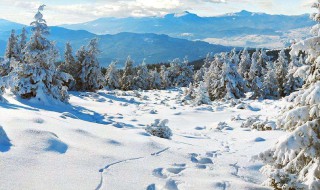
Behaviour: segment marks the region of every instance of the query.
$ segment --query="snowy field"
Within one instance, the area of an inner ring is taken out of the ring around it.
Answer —
[[[214,102],[212,106],[204,106],[195,107],[183,104],[180,100],[182,96],[182,89],[168,91],[125,92],[119,91],[100,91],[96,93],[71,93],[70,105],[46,106],[40,106],[24,100],[18,101],[10,94],[3,95],[7,102],[0,104],[0,124],[4,130],[0,130],[0,167],[1,175],[0,179],[1,189],[103,189],[114,190],[163,189],[168,190],[231,189],[235,190],[248,189],[269,189],[259,185],[266,179],[260,172],[261,163],[251,161],[251,157],[271,147],[285,132],[277,130],[271,131],[258,131],[240,127],[244,119],[255,114],[274,121],[285,102],[268,100],[261,101],[243,100],[240,106],[229,103],[220,103]],[[164,139],[149,135],[144,128],[149,124],[153,123],[155,119],[169,119],[168,126],[172,129],[173,135],[171,140]],[[225,124],[218,127],[218,122],[227,122]]]

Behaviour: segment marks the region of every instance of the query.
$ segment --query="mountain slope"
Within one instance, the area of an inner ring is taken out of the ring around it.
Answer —
[[[230,51],[231,47],[210,44],[206,42],[196,41],[190,41],[183,39],[173,38],[166,35],[148,34],[122,33],[114,35],[96,35],[86,31],[82,30],[75,31],[66,29],[61,27],[50,27],[51,33],[48,37],[50,39],[56,41],[58,47],[62,56],[63,54],[65,43],[69,41],[73,45],[74,52],[83,45],[87,44],[89,40],[95,37],[99,39],[100,48],[102,51],[99,58],[102,66],[107,66],[113,60],[119,60],[119,67],[123,64],[129,54],[136,64],[140,64],[145,57],[148,63],[167,62],[175,58],[183,58],[187,56],[190,61],[196,60],[204,57],[209,52],[215,53],[225,51]],[[5,50],[5,43],[9,36],[10,32],[0,32],[0,55],[3,55]],[[28,33],[30,33],[30,29],[28,27]],[[16,33],[20,33],[19,29]]]

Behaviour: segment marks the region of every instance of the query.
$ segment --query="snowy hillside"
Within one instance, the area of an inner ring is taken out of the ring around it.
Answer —
[[[0,104],[0,123],[2,131],[0,137],[0,170],[4,175],[0,179],[1,189],[133,189],[150,189],[154,186],[158,189],[244,189],[265,188],[260,186],[261,182],[265,180],[264,176],[258,171],[262,165],[258,162],[251,162],[251,157],[266,149],[277,141],[285,132],[273,131],[263,132],[240,127],[244,119],[253,115],[260,115],[264,118],[268,117],[272,120],[277,116],[281,103],[269,100],[263,102],[244,100],[244,109],[237,109],[238,105],[230,105],[230,102],[217,102],[210,106],[193,107],[182,104],[177,98],[183,95],[181,89],[174,90],[137,92],[101,91],[94,93],[72,93],[70,105],[56,106],[43,106],[34,104],[24,100],[18,101],[9,94],[4,95],[8,102]],[[167,140],[152,136],[145,132],[144,128],[156,119],[169,119],[168,125],[173,131],[172,140]],[[225,127],[218,126],[219,122],[227,122]],[[232,121],[233,116],[241,115],[237,119]]]

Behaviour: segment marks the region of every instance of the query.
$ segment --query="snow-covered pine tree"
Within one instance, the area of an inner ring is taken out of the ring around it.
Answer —
[[[245,48],[242,52],[240,58],[240,62],[238,67],[238,71],[241,76],[245,79],[248,80],[249,78],[249,74],[251,63],[251,59],[249,54],[247,50],[247,48]]]
[[[266,73],[263,82],[262,91],[263,97],[268,99],[279,98],[279,93],[278,88],[279,90],[278,82],[276,78],[276,75],[274,66],[273,62],[267,62],[266,71]]]
[[[165,88],[171,87],[171,81],[169,79],[169,73],[165,65],[163,65],[162,64],[160,73],[161,81],[161,88],[163,89],[167,89]]]
[[[291,55],[295,54],[296,56],[302,51],[307,54],[307,62],[311,63],[311,73],[306,83],[300,91],[292,94],[289,98],[294,100],[294,106],[280,117],[278,123],[278,127],[290,130],[291,134],[287,135],[282,138],[270,149],[258,155],[257,158],[263,161],[265,166],[260,170],[268,176],[268,180],[264,183],[276,189],[294,190],[292,189],[303,189],[318,190],[320,186],[320,136],[319,138],[320,130],[320,80],[320,32],[320,0],[312,6],[318,10],[317,14],[313,14],[312,17],[318,24],[313,29],[316,36],[307,39],[292,46]]]
[[[176,84],[181,87],[185,87],[189,85],[189,84],[193,82],[194,69],[193,65],[189,65],[189,62],[186,57],[182,63],[181,62],[180,69],[180,75],[178,77]]]
[[[121,79],[120,83],[122,91],[123,90],[133,90],[133,80],[135,76],[134,71],[133,65],[133,61],[131,59],[129,55],[125,63],[125,67]]]
[[[286,54],[285,56],[285,51],[282,49],[279,53],[277,61],[275,62],[275,66],[276,74],[279,86],[279,93],[281,97],[284,97],[285,95],[284,88],[286,81],[286,77],[288,73],[288,60]]]
[[[150,78],[152,73],[150,70],[150,74],[144,59],[141,65],[137,68],[137,74],[134,76],[133,81],[133,85],[132,89],[136,89],[147,90],[149,89],[151,85],[151,81]]]
[[[253,96],[250,97],[253,98],[259,98],[262,96],[262,92],[263,76],[262,72],[263,70],[262,66],[261,64],[260,66],[261,62],[258,62],[259,52],[258,48],[252,55],[252,61],[248,75],[248,83],[250,87],[252,92],[253,92]]]
[[[266,69],[267,65],[267,64],[270,59],[265,50],[263,49],[261,49],[258,57],[258,65],[261,65],[262,69]]]
[[[118,69],[116,67],[117,62],[115,61],[113,61],[108,67],[105,78],[106,78],[106,86],[110,89],[120,89],[120,83],[119,79],[120,77]]]
[[[169,71],[168,76],[173,86],[180,87],[184,87],[188,86],[191,81],[192,83],[193,77],[193,66],[191,66],[188,64],[188,60],[186,59],[182,62],[181,63],[180,59],[174,59],[170,64],[170,66],[168,70]]]
[[[194,73],[194,75],[193,80],[195,85],[198,86],[199,83],[204,80],[204,75],[206,71],[207,71],[211,64],[213,60],[212,55],[211,57],[211,53],[208,53],[205,59],[204,58],[204,63],[200,69]]]
[[[251,83],[251,87],[252,97],[251,95],[250,99],[258,99],[262,97],[263,96],[263,92],[262,88],[263,86],[263,82],[260,77],[256,76],[252,81]]]
[[[239,60],[239,54],[237,53],[235,48],[234,47],[229,55],[230,57],[230,61],[233,65],[234,64],[238,66],[240,58]]]
[[[195,93],[194,96],[195,96],[194,99],[194,104],[198,105],[207,104],[211,104],[211,103],[205,82],[201,81],[199,84],[198,88],[196,89],[194,93]]]
[[[252,61],[248,75],[250,77],[248,78],[249,82],[251,82],[257,77],[259,77],[259,79],[262,75],[262,65],[259,64],[262,62],[258,62],[259,54],[259,50],[257,49],[252,55],[251,61],[252,59]]]
[[[80,68],[80,64],[76,64],[75,58],[74,58],[71,44],[68,42],[67,42],[65,47],[64,58],[64,62],[59,65],[58,70],[59,70],[66,73],[70,74],[73,78],[76,78],[79,74]],[[67,84],[68,88],[72,90],[75,90],[75,85],[76,81],[74,80],[70,81],[70,84]]]
[[[191,82],[187,88],[185,88],[182,100],[184,102],[192,100],[195,98],[195,89],[193,84]]]
[[[150,79],[147,80],[150,80],[150,85],[149,89],[161,89],[161,77],[156,68],[154,70],[150,70]]]
[[[8,40],[6,49],[5,54],[5,58],[12,59],[12,58],[18,60],[20,58],[19,53],[18,38],[15,33],[15,30],[13,30],[12,29],[11,34]]]
[[[57,71],[55,65],[55,61],[57,57],[57,52],[54,43],[45,38],[45,35],[49,34],[48,28],[45,20],[41,12],[43,11],[45,5],[40,6],[33,22],[31,24],[33,33],[24,50],[24,64],[17,63],[11,64],[13,68],[12,72],[9,75],[11,90],[17,95],[23,98],[34,98],[44,103],[50,104],[55,100],[62,102],[68,102],[69,97],[65,83],[73,78],[69,74]]]
[[[4,60],[0,62],[0,77],[3,77],[8,75],[11,71],[12,70],[11,66],[10,62],[11,64],[11,61],[15,61],[16,60],[5,59]]]
[[[19,55],[19,61],[23,61],[24,59],[24,53],[23,53],[27,43],[27,32],[24,26],[23,28],[20,35],[19,36],[19,45],[18,43],[19,49],[18,47]]]
[[[78,85],[79,89],[77,90],[86,91],[95,91],[103,88],[105,81],[105,80],[101,71],[100,65],[97,56],[100,52],[98,48],[98,39],[94,38],[93,39],[92,38],[87,46],[87,51],[85,51],[85,55],[82,54],[81,56],[85,56],[84,60],[81,63],[81,69],[79,77],[80,80]]]
[[[299,89],[303,86],[303,79],[302,79],[299,77],[295,77],[295,74],[298,68],[299,66],[300,68],[300,64],[296,55],[292,55],[291,57],[291,61],[289,64],[288,68],[288,72],[286,76],[284,81],[285,83],[284,88],[284,92],[285,96],[287,96]]]
[[[224,57],[224,62],[221,68],[220,69],[220,64],[212,64],[205,77],[205,84],[208,88],[209,95],[211,100],[218,100],[223,98],[228,99],[236,99],[244,97],[244,94],[246,90],[245,84],[243,79],[239,74],[237,71],[236,65],[232,64],[228,58],[229,57]]]

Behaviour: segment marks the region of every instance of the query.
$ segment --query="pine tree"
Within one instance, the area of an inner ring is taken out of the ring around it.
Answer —
[[[149,71],[145,62],[144,60],[143,63],[139,66],[137,70],[137,74],[134,76],[133,81],[133,89],[137,89],[148,90],[150,86],[149,82],[150,80],[151,74],[150,76]]]
[[[9,37],[7,45],[5,54],[5,58],[11,59],[12,58],[18,60],[19,60],[20,56],[19,57],[19,52],[18,39],[15,33],[15,30],[12,30],[11,33],[10,37]]]
[[[76,63],[75,59],[73,55],[71,43],[67,42],[65,47],[64,58],[64,62],[59,65],[58,70],[59,70],[66,73],[70,74],[74,79],[77,78],[77,77],[79,73],[81,68],[80,69],[80,64],[76,64]],[[76,81],[74,80],[70,81],[70,84],[67,84],[68,88],[72,90],[75,90],[75,85]]]
[[[154,70],[150,70],[150,80],[149,78],[150,82],[150,86],[149,89],[161,89],[161,77],[156,68]]]
[[[267,71],[263,81],[263,85],[262,89],[264,98],[272,99],[275,98],[279,98],[279,89],[278,82],[276,78],[276,74],[275,72],[274,65],[272,62],[268,62],[266,68],[267,68],[266,71]]]
[[[120,89],[119,72],[116,67],[117,61],[116,63],[115,61],[111,63],[108,68],[106,74],[105,79],[106,77],[106,86],[110,89]]]
[[[99,62],[97,58],[97,55],[101,52],[98,48],[98,39],[95,38],[91,40],[87,46],[87,51],[84,51],[81,55],[81,57],[84,56],[84,60],[81,63],[81,71],[79,77],[80,81],[79,82],[79,89],[77,90],[86,91],[93,91],[98,90],[103,88],[105,81],[103,76],[101,70]]]
[[[252,59],[251,59],[252,61],[249,72],[248,76],[249,78],[248,77],[249,82],[253,81],[256,77],[260,78],[262,75],[262,66],[259,64],[262,62],[258,62],[258,54],[259,56],[258,48],[252,55]]]
[[[229,56],[230,56],[230,62],[233,64],[238,65],[239,63],[239,54],[237,53],[235,48],[233,49],[232,50]]]
[[[24,59],[24,53],[23,53],[27,43],[27,32],[24,26],[22,30],[22,31],[19,37],[19,49],[18,47],[19,53],[19,61],[23,61]]]
[[[240,59],[240,61],[238,69],[239,74],[245,79],[248,80],[249,78],[249,74],[251,63],[251,59],[249,54],[246,48],[242,51]]]
[[[319,31],[320,15],[320,0],[312,6],[318,10],[317,14],[312,15],[313,19],[319,24],[312,29],[318,32],[313,31],[317,36],[309,38],[293,45],[290,54],[297,56],[301,51],[307,53],[307,62],[311,63],[311,73],[303,89],[293,94],[294,105],[279,118],[278,127],[293,131],[279,140],[275,146],[257,156],[256,158],[262,160],[265,165],[261,170],[268,176],[268,180],[264,183],[276,189],[308,189],[317,190],[320,186],[320,151],[319,147],[320,141],[320,119],[319,121],[320,113],[320,83],[319,79],[320,67],[320,35]]]
[[[169,79],[169,73],[165,65],[163,65],[162,64],[160,73],[161,81],[161,88],[163,89],[167,89],[165,88],[171,87],[171,83]]]
[[[49,34],[48,28],[46,22],[43,18],[42,12],[45,5],[40,6],[33,22],[31,24],[33,33],[24,50],[24,64],[16,63],[12,64],[13,70],[9,76],[11,81],[10,83],[12,91],[23,98],[35,98],[41,102],[50,104],[52,101],[57,100],[63,102],[68,102],[69,96],[65,84],[73,78],[68,74],[56,70],[55,61],[58,55],[54,44],[44,37]]]
[[[198,88],[195,90],[195,94],[194,103],[197,105],[207,104],[211,104],[211,103],[205,82],[201,81],[199,84]]]
[[[281,97],[285,96],[285,90],[284,88],[286,80],[286,77],[288,73],[288,63],[287,58],[285,54],[285,51],[282,49],[279,53],[279,55],[277,61],[275,62],[275,66],[277,78],[279,86],[279,93]]]
[[[205,79],[205,84],[208,88],[209,95],[211,100],[218,100],[223,98],[228,99],[236,99],[244,97],[244,94],[246,90],[245,84],[243,79],[239,74],[237,71],[236,65],[232,64],[227,56],[226,56],[223,64],[221,68],[220,69],[220,64],[214,65],[216,64],[212,64],[212,65],[206,74]]]
[[[303,79],[302,79],[299,77],[295,77],[294,75],[296,71],[300,65],[299,60],[298,62],[297,56],[293,55],[291,57],[291,61],[289,64],[288,68],[288,72],[285,78],[284,83],[285,81],[284,89],[284,93],[286,96],[289,95],[293,92],[294,92],[303,86]]]
[[[129,55],[126,61],[125,66],[122,77],[120,83],[122,91],[123,90],[133,90],[133,85],[134,73],[133,62],[130,57]]]

